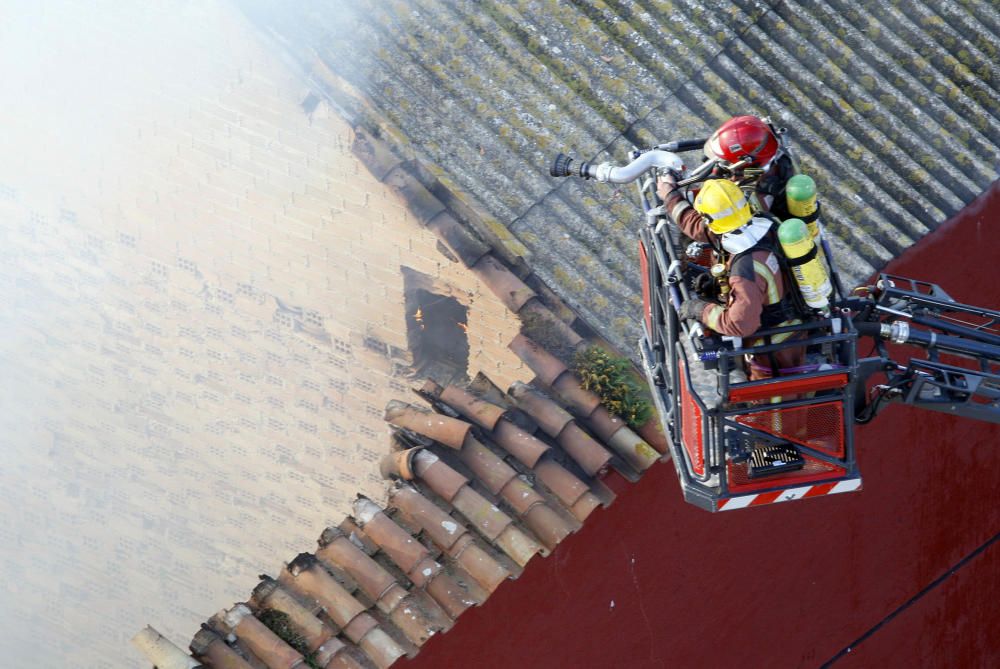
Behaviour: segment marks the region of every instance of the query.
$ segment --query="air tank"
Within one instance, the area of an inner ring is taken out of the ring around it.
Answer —
[[[778,230],[778,238],[805,301],[809,307],[826,312],[829,307],[829,298],[832,288],[826,268],[819,256],[818,249],[806,225],[801,219],[794,218],[781,223]]]
[[[786,184],[786,200],[789,212],[792,216],[805,222],[809,230],[811,237],[815,239],[819,233],[817,192],[814,180],[806,174],[798,174],[791,177]]]

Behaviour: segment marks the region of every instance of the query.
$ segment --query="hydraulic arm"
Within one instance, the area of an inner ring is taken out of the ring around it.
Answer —
[[[868,400],[857,407],[856,418],[861,423],[870,421],[886,401],[898,401],[918,407],[1000,424],[1000,312],[958,303],[937,285],[883,274],[875,286],[863,289],[869,294],[862,300],[848,300],[844,309],[856,308],[858,312],[854,322],[859,334],[874,337],[878,355],[860,360],[857,398]],[[910,351],[889,348],[891,344],[915,346],[926,351],[926,360],[906,356]],[[879,373],[885,374],[885,382],[874,385],[866,395],[864,387],[869,379]]]

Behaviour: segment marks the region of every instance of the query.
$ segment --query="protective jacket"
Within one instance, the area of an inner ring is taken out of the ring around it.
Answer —
[[[751,336],[759,330],[796,324],[801,321],[788,317],[780,307],[786,292],[795,288],[786,284],[775,250],[771,246],[772,235],[765,235],[746,250],[730,254],[727,261],[730,289],[727,305],[709,304],[703,311],[699,320],[715,332],[725,335],[744,337],[744,346],[762,345],[766,342]],[[672,191],[665,200],[666,210],[684,234],[697,241],[706,242],[718,249],[724,246],[722,239],[707,229],[702,217],[678,191]],[[750,359],[751,378],[766,378],[771,376],[774,368],[793,368],[803,364],[804,352],[801,347],[777,352],[774,356],[760,356],[764,360]],[[766,228],[772,224],[771,219],[753,218],[752,224]],[[771,338],[771,343],[780,343],[789,339],[793,334],[782,334]]]

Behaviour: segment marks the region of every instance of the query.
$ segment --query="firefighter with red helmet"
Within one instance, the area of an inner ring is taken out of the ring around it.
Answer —
[[[752,196],[757,200],[751,204],[756,211],[769,211],[782,220],[789,217],[785,200],[785,185],[795,171],[791,158],[779,138],[781,131],[775,129],[768,119],[749,115],[733,117],[721,125],[707,140],[704,147],[705,158],[716,162],[715,176],[727,175],[748,190],[753,183]]]
[[[752,337],[757,331],[800,323],[794,301],[794,288],[783,274],[772,229],[776,223],[771,215],[753,215],[748,198],[738,185],[727,179],[710,179],[704,183],[692,205],[677,188],[675,174],[660,176],[657,192],[664,201],[666,211],[684,234],[695,240],[710,244],[727,267],[729,291],[722,305],[708,287],[712,285],[709,281],[700,282],[701,296],[684,302],[679,311],[681,317],[699,321],[717,333],[747,338],[746,347],[766,343]],[[803,364],[804,349],[793,347],[764,356],[756,356],[748,360],[750,379],[768,378]],[[769,343],[777,344],[790,339],[794,332],[772,336]]]

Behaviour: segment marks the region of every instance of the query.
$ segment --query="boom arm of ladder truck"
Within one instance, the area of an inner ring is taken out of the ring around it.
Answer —
[[[854,314],[854,325],[860,335],[873,338],[878,355],[860,360],[856,395],[856,421],[863,423],[872,419],[887,401],[896,401],[922,408],[1000,424],[1000,311],[959,303],[936,284],[883,274],[874,286],[859,289],[867,295],[846,300],[840,307]],[[868,387],[870,380],[884,375],[884,382]],[[926,357],[918,357],[921,349]]]

